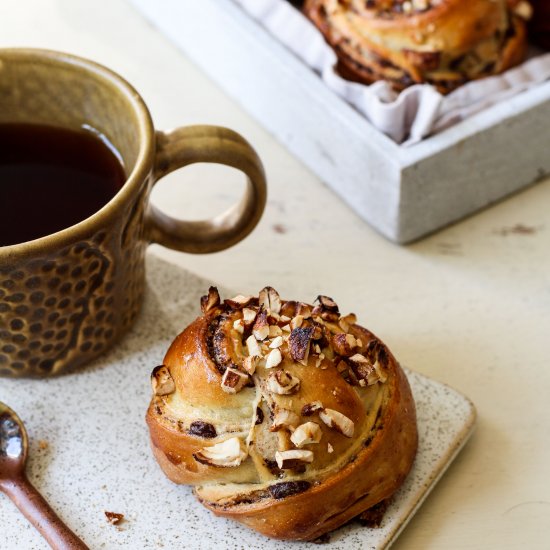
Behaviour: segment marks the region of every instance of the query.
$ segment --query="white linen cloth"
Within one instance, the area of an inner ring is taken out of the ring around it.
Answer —
[[[326,44],[322,35],[312,23],[286,0],[233,0],[238,4],[304,62],[321,75],[327,86],[351,104],[371,122],[376,128],[404,146],[410,146],[433,134],[494,104],[550,79],[550,53],[535,55],[522,64],[499,75],[469,82],[446,96],[442,95],[432,85],[414,85],[399,93],[392,90],[388,83],[381,81],[368,85],[350,82],[339,76],[335,70],[337,59],[331,47]]]

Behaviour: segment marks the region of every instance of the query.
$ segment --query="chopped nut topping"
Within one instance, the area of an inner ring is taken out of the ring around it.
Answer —
[[[327,426],[335,429],[347,437],[352,438],[354,431],[354,422],[346,416],[335,410],[327,408],[320,412],[319,415],[321,419]]]
[[[244,332],[244,322],[242,319],[238,319],[234,321],[233,325],[234,331],[235,329],[238,333],[243,334]]]
[[[339,319],[339,315],[337,312],[331,311],[326,311],[326,310],[321,312],[320,316],[322,320],[333,322],[337,322]]]
[[[310,318],[312,313],[312,309],[310,305],[302,302],[299,302],[297,306],[296,311],[296,315],[299,315],[303,317],[303,319],[308,319]]]
[[[328,453],[332,453],[334,451],[333,447],[329,442],[327,445],[327,449]]]
[[[342,317],[343,320],[350,325],[354,325],[357,321],[357,316],[353,313],[351,313],[347,315]]]
[[[220,296],[218,291],[216,287],[209,287],[208,295],[202,296],[200,300],[201,304],[201,309],[204,314],[206,314],[215,308],[220,305]]]
[[[339,333],[333,335],[331,339],[334,350],[336,353],[344,357],[348,357],[352,355],[355,348],[356,348],[357,344],[355,337],[353,335],[344,333]]]
[[[314,422],[307,422],[302,424],[295,429],[291,436],[291,441],[299,448],[306,445],[319,443],[322,437],[322,431],[319,425]]]
[[[163,365],[161,365],[154,368],[151,375],[151,383],[154,394],[158,396],[167,395],[173,393],[175,390],[175,384],[168,368]]]
[[[293,329],[289,337],[289,348],[292,359],[306,365],[309,353],[310,343],[312,335],[314,329],[311,327],[306,328],[297,328]]]
[[[256,318],[257,312],[256,310],[248,308],[246,308],[242,309],[244,325],[249,326],[253,324]]]
[[[314,321],[313,326],[312,339],[315,340],[320,340],[323,336],[324,333],[322,325]]]
[[[227,393],[235,394],[242,390],[243,387],[247,384],[249,379],[248,375],[237,370],[232,368],[227,368],[222,378],[221,386],[223,390]]]
[[[273,348],[278,348],[283,344],[283,340],[282,336],[278,336],[274,338],[269,345],[270,348],[275,349]]]
[[[319,345],[317,344],[315,344],[314,347],[314,352],[318,354],[322,353],[321,352],[321,349]]]
[[[275,348],[269,353],[266,359],[266,368],[273,368],[279,365],[282,361],[282,355],[279,349]]]
[[[348,359],[348,360],[358,379],[362,379],[366,381],[367,385],[371,385],[379,382],[383,383],[388,379],[384,369],[388,362],[388,356],[385,348],[379,340],[373,339],[368,343],[365,355],[356,354]]]
[[[324,327],[334,334],[338,334],[342,332],[342,330],[338,324],[332,322],[327,320],[323,320],[324,324]]]
[[[230,299],[225,300],[226,303],[235,308],[240,308],[245,306],[251,303],[254,298],[253,296],[248,296],[238,295]]]
[[[287,325],[283,325],[281,328],[283,332],[291,332],[291,328],[290,324],[285,324]]]
[[[267,319],[267,313],[265,310],[261,310],[256,317],[252,332],[256,339],[262,341],[269,336],[269,325]]]
[[[335,301],[331,298],[327,296],[319,295],[317,299],[323,308],[327,310],[338,312],[338,306]]]
[[[280,297],[276,290],[268,286],[260,291],[259,296],[259,301],[261,306],[268,311],[277,315],[281,310],[282,303],[281,302]]]
[[[304,416],[311,416],[316,412],[323,409],[323,404],[319,401],[313,401],[313,402],[306,404],[302,407],[301,414]]]
[[[291,320],[290,325],[290,326],[293,331],[296,327],[297,328],[301,327],[304,319],[303,316],[299,315],[297,315]]]
[[[291,319],[292,318],[285,315],[281,315],[280,317],[280,321],[284,323],[288,323]]]
[[[293,469],[305,463],[311,463],[313,460],[313,452],[308,450],[291,449],[293,450],[281,451],[276,452],[275,457],[277,464],[280,469]]]
[[[250,375],[254,374],[255,371],[258,364],[259,357],[255,355],[250,355],[252,356],[245,357],[243,361],[242,368]]]
[[[289,300],[291,301],[286,301],[282,306],[280,313],[282,315],[290,318],[294,316],[297,305],[296,301]]]
[[[300,380],[285,370],[280,370],[270,374],[267,380],[267,388],[274,393],[281,395],[288,395],[294,393],[299,390],[300,384]]]
[[[243,460],[247,457],[247,452],[242,441],[237,437],[233,437],[225,441],[202,449],[192,456],[200,463],[220,467],[232,467],[239,466]]]
[[[269,338],[274,338],[278,336],[281,336],[283,332],[281,328],[279,326],[275,325],[270,325],[269,328]]]
[[[254,336],[250,335],[246,340],[246,344],[248,351],[249,356],[253,356],[262,357],[262,352],[258,342]]]
[[[298,425],[300,421],[299,416],[295,413],[287,409],[283,408],[278,408],[273,418],[272,426],[270,427],[270,431],[274,432],[283,429],[287,429],[292,432]]]
[[[349,323],[343,318],[341,318],[338,320],[338,324],[341,329],[346,333],[349,331],[350,327]]]
[[[380,377],[375,367],[367,358],[360,354],[355,354],[348,359],[348,362],[352,368],[354,373],[359,381],[360,385],[364,386],[365,384],[370,386],[380,381]]]

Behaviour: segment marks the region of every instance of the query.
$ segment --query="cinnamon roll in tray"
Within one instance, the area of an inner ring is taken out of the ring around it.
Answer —
[[[175,339],[161,364],[153,370],[151,379],[154,393],[147,415],[153,452],[164,472],[174,483],[191,484],[199,501],[216,514],[236,520],[268,536],[292,540],[313,540],[386,501],[403,482],[412,466],[417,448],[417,431],[414,401],[407,379],[390,351],[373,333],[357,324],[355,314],[341,315],[336,303],[329,297],[319,296],[314,305],[281,299],[274,289],[266,286],[256,297],[240,295],[222,302],[215,287],[201,300],[202,314]]]
[[[369,84],[378,80],[387,80],[397,92],[415,83],[431,83],[442,93],[448,93],[467,81],[499,73],[521,62],[526,54],[526,21],[531,15],[531,6],[527,0],[305,0],[304,12],[320,30],[338,55],[338,71],[347,79]]]

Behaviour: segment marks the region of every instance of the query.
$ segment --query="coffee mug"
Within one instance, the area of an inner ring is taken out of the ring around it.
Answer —
[[[43,377],[77,369],[110,348],[129,328],[139,312],[144,292],[145,251],[149,243],[158,243],[177,250],[194,253],[208,253],[228,248],[248,235],[260,220],[266,201],[266,185],[263,167],[253,148],[238,134],[228,129],[214,126],[188,126],[167,133],[155,131],[150,114],[142,99],[126,81],[110,70],[93,62],[63,53],[30,49],[0,49],[0,123],[30,123],[78,130],[86,125],[110,141],[121,155],[127,179],[111,201],[91,216],[70,227],[34,240],[0,247],[0,375]],[[240,170],[248,177],[243,199],[225,213],[207,221],[184,221],[172,218],[150,203],[150,190],[161,177],[177,169],[198,162],[223,164]]]

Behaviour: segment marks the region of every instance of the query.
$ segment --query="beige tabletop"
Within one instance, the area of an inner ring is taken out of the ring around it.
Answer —
[[[104,63],[127,78],[146,99],[158,129],[196,123],[224,124],[242,133],[256,147],[265,164],[269,179],[269,199],[264,217],[251,237],[226,252],[204,256],[181,255],[155,246],[153,252],[196,273],[244,293],[251,293],[270,283],[284,296],[310,300],[320,292],[335,297],[343,311],[352,311],[387,343],[404,365],[451,386],[471,398],[478,408],[478,430],[395,544],[395,549],[549,549],[550,541],[550,179],[483,212],[411,246],[397,247],[382,238],[361,220],[249,116],[219,90],[177,50],[123,0],[0,0],[0,46],[42,47],[69,51]],[[219,212],[238,196],[242,185],[239,176],[223,168],[198,166],[174,173],[154,191],[155,204],[178,216],[199,218]]]

